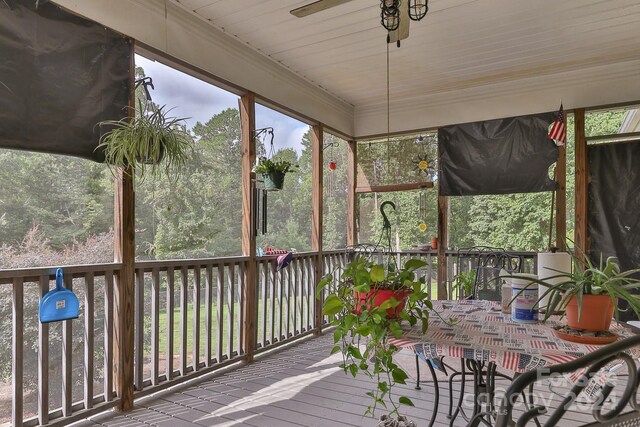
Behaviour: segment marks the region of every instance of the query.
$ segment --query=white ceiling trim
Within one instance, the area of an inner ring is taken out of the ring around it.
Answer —
[[[542,76],[533,77],[453,91],[449,91],[393,100],[390,106],[390,132],[396,132],[434,128],[440,126],[557,110],[561,100],[567,109],[636,101],[640,100],[640,59]],[[380,135],[387,132],[386,123],[387,103],[377,103],[361,107],[356,107],[355,126],[355,137],[360,138],[373,135]]]
[[[281,105],[345,134],[353,135],[354,106],[338,99],[267,57],[258,53],[235,38],[220,31],[207,22],[173,2],[161,0],[54,0],[57,4],[133,38],[172,57],[193,65],[217,77],[254,93],[258,96]]]

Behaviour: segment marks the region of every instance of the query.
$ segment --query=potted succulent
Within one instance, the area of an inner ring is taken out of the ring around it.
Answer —
[[[343,358],[342,369],[355,377],[360,372],[375,380],[377,386],[366,394],[374,400],[364,413],[373,415],[378,404],[386,408],[391,403],[390,414],[400,417],[398,411],[400,405],[414,406],[408,397],[402,396],[396,397],[393,393],[393,386],[397,384],[405,384],[408,377],[407,373],[393,361],[393,354],[399,349],[390,341],[391,337],[400,338],[402,334],[401,321],[414,325],[420,322],[423,331],[427,330],[430,311],[432,306],[425,288],[424,278],[417,279],[415,272],[426,265],[424,261],[417,259],[409,259],[400,270],[393,265],[387,266],[377,265],[360,257],[346,265],[342,274],[338,278],[331,274],[324,276],[318,287],[318,297],[324,293],[326,296],[323,307],[323,314],[330,316],[332,325],[336,327],[333,335],[335,344],[330,354],[341,352]]]
[[[263,179],[264,189],[270,191],[282,189],[286,173],[295,171],[296,167],[293,163],[287,160],[277,160],[269,159],[262,157],[259,161],[255,168],[256,174],[262,175]]]
[[[193,151],[193,139],[186,129],[184,118],[177,118],[169,116],[165,106],[157,107],[150,103],[144,105],[140,101],[140,107],[132,118],[125,118],[116,121],[112,120],[100,122],[98,126],[105,126],[110,128],[101,138],[96,150],[103,148],[107,164],[113,168],[130,168],[143,179],[148,174],[155,177],[162,173],[171,176],[186,164]]]
[[[558,279],[559,283],[553,284],[540,280],[533,280],[548,288],[540,298],[549,295],[549,303],[545,315],[545,321],[555,312],[566,310],[567,324],[571,329],[597,332],[609,330],[614,313],[617,319],[620,311],[619,300],[626,300],[630,309],[640,316],[640,296],[631,292],[640,288],[640,279],[632,276],[639,274],[640,269],[629,270],[622,272],[615,257],[610,257],[605,260],[601,257],[598,265],[594,264],[587,256],[572,254],[573,272],[569,273],[561,272],[547,279]]]

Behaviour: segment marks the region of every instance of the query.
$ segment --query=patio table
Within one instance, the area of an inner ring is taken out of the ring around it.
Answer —
[[[503,314],[499,303],[490,301],[472,300],[450,301],[433,301],[433,310],[437,313],[431,313],[428,330],[423,335],[419,324],[413,327],[407,327],[403,336],[399,339],[390,340],[398,347],[411,349],[421,358],[426,361],[443,357],[452,357],[475,362],[484,362],[518,373],[571,361],[599,349],[600,345],[583,344],[566,341],[556,337],[553,327],[563,323],[558,316],[553,316],[544,323],[521,323],[512,321],[510,314]],[[622,339],[634,335],[634,329],[614,321],[609,329]],[[437,380],[431,364],[427,363],[433,377],[437,389]],[[478,411],[475,405],[474,412]]]

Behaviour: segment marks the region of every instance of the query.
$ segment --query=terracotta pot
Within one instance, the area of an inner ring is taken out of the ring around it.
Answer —
[[[436,237],[432,237],[431,240],[431,248],[433,249],[437,249],[438,247],[438,238]]]
[[[578,305],[577,298],[573,297],[569,302],[566,308],[567,324],[570,328],[589,331],[604,331],[609,330],[613,315],[614,305],[609,295],[583,295],[582,300],[582,310],[580,318],[578,320]]]
[[[408,295],[412,292],[410,289],[394,290],[382,290],[372,290],[368,293],[354,292],[356,300],[356,313],[360,314],[363,306],[364,307],[369,310],[372,302],[373,307],[378,307],[386,301],[393,297],[401,303],[395,307],[387,309],[387,318],[393,319],[398,318],[399,314],[405,307]]]

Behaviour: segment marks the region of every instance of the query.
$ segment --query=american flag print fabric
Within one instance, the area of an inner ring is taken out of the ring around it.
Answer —
[[[565,117],[563,109],[563,105],[561,104],[555,120],[550,129],[548,135],[549,138],[556,141],[557,145],[563,146],[566,142],[566,124]]]
[[[553,327],[562,322],[556,315],[545,323],[522,324],[511,321],[510,315],[501,313],[499,304],[494,302],[464,300],[466,301],[433,301],[433,307],[440,316],[431,316],[428,331],[423,336],[419,324],[413,327],[407,326],[401,339],[389,338],[397,347],[410,349],[426,360],[444,357],[462,358],[494,362],[501,368],[516,372],[522,372],[568,362],[592,352],[601,346],[580,344],[562,340],[555,335]],[[614,322],[610,328],[622,339],[632,335],[632,331]],[[453,325],[447,323],[447,319],[457,319]],[[470,323],[475,326],[469,328]]]

